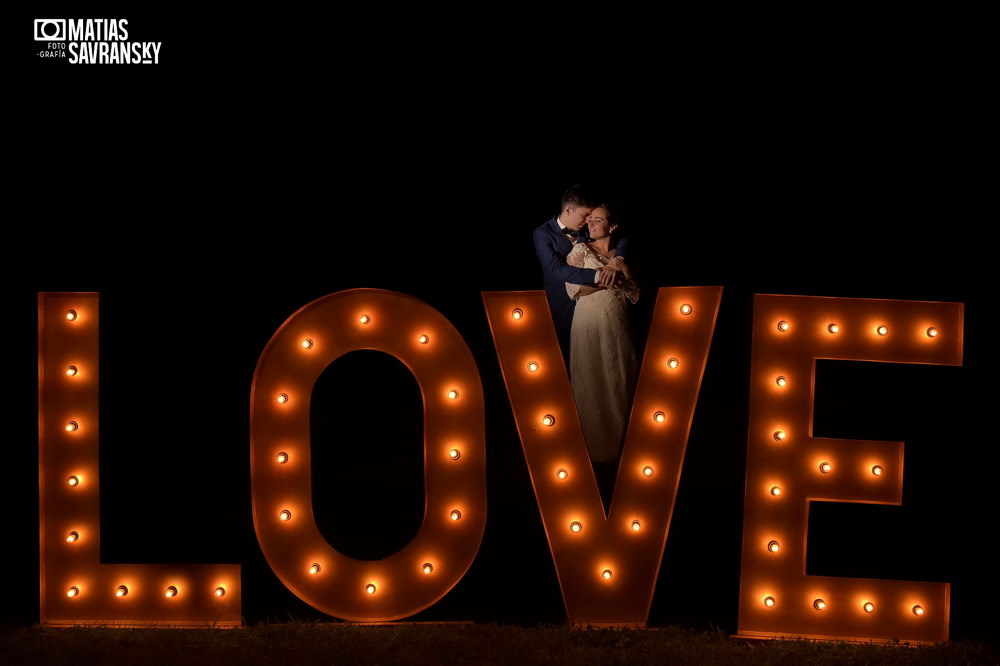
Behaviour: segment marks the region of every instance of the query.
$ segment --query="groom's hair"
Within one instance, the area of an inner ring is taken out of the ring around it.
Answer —
[[[564,210],[568,206],[578,207],[582,206],[591,207],[595,206],[596,200],[592,193],[585,186],[578,184],[574,184],[567,188],[564,192],[562,197],[560,210]]]

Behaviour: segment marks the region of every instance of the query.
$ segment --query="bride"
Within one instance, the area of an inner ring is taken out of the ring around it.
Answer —
[[[606,203],[594,208],[587,222],[591,242],[576,244],[567,257],[567,263],[576,267],[593,268],[609,267],[617,272],[615,284],[609,288],[566,283],[568,296],[576,302],[570,337],[570,375],[572,388],[592,461],[600,463],[613,462],[617,459],[636,379],[637,363],[628,316],[628,303],[637,303],[639,291],[630,269],[618,253],[625,244],[618,239],[616,215]]]

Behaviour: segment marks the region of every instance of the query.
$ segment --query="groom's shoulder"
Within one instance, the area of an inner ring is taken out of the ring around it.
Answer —
[[[536,227],[533,232],[536,236],[542,234],[546,233],[551,230],[552,223],[554,222],[555,218],[550,218],[544,222]]]

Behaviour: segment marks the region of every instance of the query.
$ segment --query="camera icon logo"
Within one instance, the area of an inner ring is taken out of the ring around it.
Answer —
[[[66,41],[66,19],[34,19],[34,41]]]

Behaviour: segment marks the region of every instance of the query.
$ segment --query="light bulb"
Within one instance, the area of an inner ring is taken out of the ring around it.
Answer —
[[[813,603],[813,607],[817,610],[821,610],[825,609],[826,605],[826,601],[820,598],[816,598]]]
[[[770,494],[773,496],[778,496],[781,494],[781,490],[779,486],[772,486],[770,489]]]
[[[767,548],[771,553],[780,551],[780,546],[778,542],[773,540],[768,543]]]
[[[78,317],[77,311],[71,309],[66,311],[65,317],[67,321],[75,321]]]
[[[784,320],[778,321],[777,327],[780,332],[787,332],[790,328],[790,323]]]
[[[557,477],[560,479],[566,479],[569,475],[568,471],[564,468],[559,468],[557,472]]]
[[[601,574],[602,578],[606,580],[610,580],[613,576],[613,572],[609,569],[604,569]]]
[[[281,464],[287,463],[289,457],[286,452],[279,452],[276,457],[277,462]]]
[[[863,604],[863,610],[868,613],[873,613],[875,608],[875,606],[872,602],[868,601]]]
[[[72,586],[66,590],[67,597],[71,598],[75,597],[80,594],[80,589],[76,586]]]
[[[67,478],[67,484],[71,487],[75,487],[79,485],[80,481],[79,477],[74,475]]]
[[[79,428],[79,423],[76,421],[68,421],[65,426],[65,430],[68,432],[76,432]]]
[[[820,471],[825,474],[830,472],[832,469],[832,465],[828,462],[825,461],[820,463],[819,468]]]
[[[452,389],[448,391],[448,398],[452,400],[454,400],[458,398],[459,394],[457,390],[453,389]]]
[[[309,338],[306,338],[301,341],[302,348],[308,350],[313,348],[314,344],[313,340]]]
[[[276,398],[277,402],[280,404],[284,404],[288,402],[289,398],[289,396],[285,393],[279,393]]]
[[[653,467],[648,465],[647,465],[642,468],[642,472],[643,476],[648,477],[649,477],[653,476],[654,472]]]
[[[777,441],[781,441],[785,439],[786,435],[785,431],[779,429],[773,432],[773,438]]]
[[[462,515],[461,511],[457,509],[455,509],[450,512],[450,517],[452,521],[457,521],[461,519]]]
[[[554,425],[555,421],[554,416],[546,414],[542,419],[542,424],[546,426],[550,426]]]
[[[637,532],[641,530],[641,524],[639,520],[633,520],[630,525],[631,529],[633,532]]]
[[[226,592],[225,588],[220,586],[221,587],[217,587],[214,591],[214,595],[217,597],[221,597],[225,596]]]
[[[922,616],[925,612],[924,608],[920,605],[914,605],[912,608],[913,615]]]
[[[582,523],[578,521],[574,521],[570,523],[570,530],[574,533],[578,533],[582,531],[583,527]]]
[[[520,320],[523,316],[524,312],[520,309],[513,309],[511,313],[512,318],[515,320]]]
[[[449,456],[452,460],[456,460],[460,459],[461,455],[461,451],[456,448],[452,448],[449,452]]]
[[[692,306],[689,304],[684,304],[680,306],[680,310],[681,314],[686,315],[690,315],[693,310]]]
[[[309,568],[309,573],[312,575],[318,574],[321,570],[321,565],[318,563],[312,563],[310,567]]]
[[[66,375],[71,377],[77,375],[79,371],[78,367],[74,365],[69,365],[66,370]]]
[[[66,537],[66,542],[71,543],[75,542],[79,540],[80,536],[78,532],[74,530],[69,532]]]
[[[419,336],[418,341],[420,344],[424,344],[424,345],[428,344],[429,340],[429,336],[425,335],[427,334],[423,334]]]
[[[679,361],[677,358],[673,357],[667,361],[667,366],[671,369],[676,369],[679,365]]]
[[[888,330],[887,326],[883,325],[879,325],[876,330],[879,336],[885,336],[888,334]]]
[[[927,336],[932,338],[937,336],[938,334],[938,330],[934,327],[928,327],[926,330],[926,334]]]
[[[170,598],[177,596],[179,590],[174,586],[170,586],[166,588],[164,593],[165,597]]]
[[[656,411],[653,416],[654,421],[658,423],[664,423],[666,419],[666,415],[661,411]]]
[[[766,596],[763,600],[764,605],[769,608],[774,607],[776,603],[775,597],[770,596]]]
[[[839,325],[835,323],[830,323],[827,327],[827,331],[831,334],[835,334],[839,333],[840,329]]]
[[[365,591],[369,594],[375,594],[376,590],[377,590],[376,585],[372,583],[368,583],[365,587]]]
[[[432,573],[434,568],[432,564],[428,562],[422,565],[422,570],[424,574],[430,574]]]
[[[783,376],[778,376],[775,381],[778,387],[784,387],[786,386],[788,382],[787,378]]]
[[[366,314],[364,314],[359,317],[359,322],[364,325],[366,325],[371,321],[370,317]]]
[[[128,592],[128,588],[124,585],[119,585],[116,590],[116,597],[120,597],[119,598],[127,596]]]
[[[875,476],[881,476],[884,470],[882,466],[878,465],[874,465],[871,469],[871,473]]]
[[[279,519],[283,521],[289,521],[292,515],[290,511],[286,509],[287,510],[282,510],[279,514]]]
[[[536,361],[532,361],[528,363],[527,367],[530,372],[535,372],[539,369],[539,365]]]

